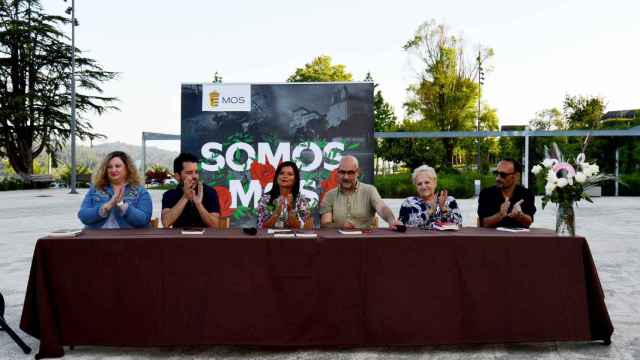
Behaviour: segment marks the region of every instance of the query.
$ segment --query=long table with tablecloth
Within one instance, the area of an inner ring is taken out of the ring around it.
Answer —
[[[39,239],[35,247],[20,327],[40,341],[39,358],[64,356],[63,345],[150,346],[237,344],[276,346],[366,346],[604,340],[609,343],[613,330],[587,240],[582,237],[558,237],[551,231],[537,228],[525,233],[500,232],[493,229],[465,228],[456,232],[410,230],[403,234],[380,228],[360,235],[343,235],[332,229],[316,230],[317,238],[277,238],[261,229],[256,236],[244,234],[240,229],[208,230],[202,235],[184,235],[177,229],[87,230],[75,237]]]

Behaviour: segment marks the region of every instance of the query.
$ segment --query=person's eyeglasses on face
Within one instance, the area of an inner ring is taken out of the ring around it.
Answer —
[[[513,175],[515,172],[508,173],[495,170],[494,169],[493,173],[495,176],[499,176],[504,179],[511,175]]]
[[[338,174],[342,176],[348,175],[349,176],[354,176],[356,173],[356,171],[352,170],[347,171],[343,170],[338,170]]]

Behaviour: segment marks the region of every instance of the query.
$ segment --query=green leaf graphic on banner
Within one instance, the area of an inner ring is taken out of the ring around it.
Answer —
[[[355,144],[351,144],[347,146],[347,149],[352,150],[356,149],[361,145],[357,143],[353,143]]]
[[[279,138],[275,135],[273,134],[269,134],[265,136],[264,135],[264,139],[269,143],[269,145],[273,148],[277,147],[280,142]]]

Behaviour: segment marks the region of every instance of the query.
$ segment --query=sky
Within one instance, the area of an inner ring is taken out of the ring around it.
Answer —
[[[490,63],[493,70],[487,74],[482,96],[488,105],[497,109],[501,125],[525,124],[540,110],[561,106],[565,94],[599,96],[606,98],[607,110],[640,109],[640,20],[640,1],[628,0],[594,1],[590,0],[486,1],[373,0],[271,1],[198,1],[192,0],[172,1],[76,0],[76,17],[81,25],[76,28],[76,46],[108,70],[120,73],[118,79],[104,84],[105,95],[119,97],[120,111],[88,116],[96,130],[109,138],[100,142],[120,141],[131,144],[140,144],[142,131],[180,134],[180,84],[185,83],[202,83],[211,81],[217,70],[225,82],[244,83],[283,82],[298,68],[320,55],[331,55],[334,64],[344,64],[355,80],[362,80],[370,71],[386,99],[393,107],[399,119],[404,117],[403,102],[407,99],[406,87],[416,81],[419,64],[402,49],[421,23],[432,19],[447,26],[452,34],[461,35],[470,52],[480,45],[493,48],[495,54]],[[46,12],[62,14],[72,0],[41,0]],[[153,141],[149,145],[174,150],[180,148],[177,141]]]

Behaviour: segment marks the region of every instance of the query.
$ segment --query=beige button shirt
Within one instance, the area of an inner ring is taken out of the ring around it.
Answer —
[[[326,193],[320,206],[320,215],[330,212],[332,212],[333,224],[338,227],[342,227],[347,220],[353,223],[356,228],[368,228],[372,226],[373,220],[376,213],[376,207],[382,200],[377,190],[374,186],[365,183],[357,182],[354,192],[345,192],[341,191],[339,186]]]

